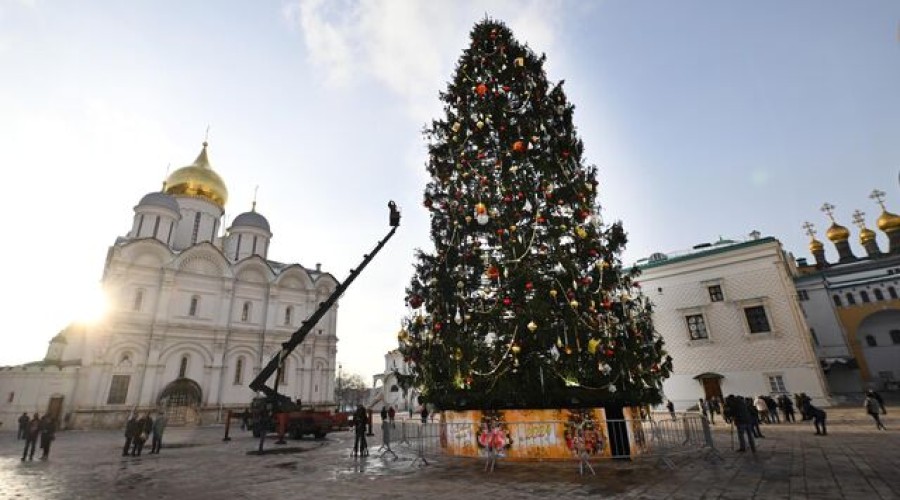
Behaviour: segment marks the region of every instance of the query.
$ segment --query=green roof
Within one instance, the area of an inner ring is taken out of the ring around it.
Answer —
[[[652,262],[639,263],[635,265],[642,270],[660,267],[671,264],[722,253],[749,247],[778,241],[773,237],[765,237],[754,240],[750,240],[738,243],[715,245],[714,243],[707,247],[698,248],[679,255],[669,256],[665,259],[655,260]]]

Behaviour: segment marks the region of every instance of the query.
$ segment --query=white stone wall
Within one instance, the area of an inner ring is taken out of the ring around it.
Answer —
[[[725,376],[722,380],[722,394],[756,395],[769,393],[767,374],[782,374],[788,392],[806,392],[819,404],[824,404],[827,393],[804,319],[796,301],[794,288],[779,242],[770,239],[715,251],[643,270],[640,280],[642,288],[654,304],[654,326],[665,339],[666,348],[673,358],[673,376],[664,383],[665,396],[681,407],[693,406],[704,394],[701,384],[692,378],[707,371]],[[771,331],[767,333],[750,333],[743,308],[756,306],[764,307]],[[686,315],[703,314],[709,337],[705,340],[691,340],[686,321]],[[724,293],[724,301],[711,302],[708,286],[719,285]]]
[[[52,397],[64,397],[61,415],[64,416],[73,409],[70,397],[77,379],[77,368],[73,367],[60,368],[56,366],[49,366],[41,367],[9,367],[0,369],[0,395],[2,403],[0,407],[0,431],[17,431],[17,420],[23,411],[31,415],[36,412],[42,415],[48,410],[48,403]]]

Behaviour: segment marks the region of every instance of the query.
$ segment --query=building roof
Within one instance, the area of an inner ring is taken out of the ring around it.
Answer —
[[[765,237],[761,238],[739,242],[733,240],[721,239],[718,242],[699,244],[688,250],[673,252],[668,254],[658,253],[654,253],[649,257],[638,260],[635,265],[640,269],[649,269],[700,258],[708,256],[779,241],[773,237]]]
[[[145,195],[138,204],[138,206],[153,206],[165,208],[179,214],[179,206],[176,200],[171,196],[163,192],[152,192]]]

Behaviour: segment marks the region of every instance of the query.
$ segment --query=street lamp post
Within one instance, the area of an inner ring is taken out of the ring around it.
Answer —
[[[342,366],[343,365],[339,364],[338,371],[338,379],[337,383],[338,389],[338,412],[344,412],[343,403],[342,378]]]

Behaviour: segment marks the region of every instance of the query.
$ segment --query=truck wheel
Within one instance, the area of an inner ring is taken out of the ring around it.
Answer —
[[[326,433],[321,431],[317,431],[315,432],[314,433],[314,437],[317,439],[321,439],[325,438],[326,434]]]

